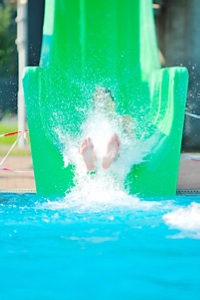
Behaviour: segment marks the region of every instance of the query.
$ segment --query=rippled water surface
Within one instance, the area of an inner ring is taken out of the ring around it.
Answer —
[[[0,194],[0,224],[1,228],[0,239],[0,276],[0,299],[144,299],[200,299],[200,197],[195,196],[189,197],[180,196],[168,199],[140,199],[119,191],[111,191],[94,194],[93,190],[81,194],[75,190],[62,199],[57,198],[53,199],[41,198],[34,194]]]

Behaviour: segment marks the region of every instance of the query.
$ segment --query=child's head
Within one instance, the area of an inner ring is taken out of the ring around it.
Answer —
[[[93,95],[93,99],[94,103],[95,106],[101,109],[103,109],[109,112],[115,110],[116,106],[116,104],[114,100],[114,98],[110,90],[106,88],[100,87],[101,88],[97,88]]]

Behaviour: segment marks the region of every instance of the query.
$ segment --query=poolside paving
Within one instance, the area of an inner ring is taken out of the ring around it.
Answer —
[[[6,160],[1,167],[1,169],[5,167],[15,171],[19,171],[21,172],[5,171],[1,171],[0,169],[0,192],[4,191],[7,192],[15,192],[20,191],[35,192],[35,183],[31,156],[9,156]],[[0,156],[0,161],[4,158]]]
[[[178,184],[177,188],[179,189],[198,190],[200,191],[200,161],[196,160],[187,160],[182,158],[180,162]]]
[[[0,169],[0,192],[34,192],[36,191],[32,164],[32,160],[31,156],[9,156],[6,160],[1,167],[9,168],[13,170],[21,171],[23,172],[1,171]],[[177,189],[184,190],[200,190],[200,161],[181,159],[179,172],[179,176]],[[0,162],[3,158],[0,155]]]

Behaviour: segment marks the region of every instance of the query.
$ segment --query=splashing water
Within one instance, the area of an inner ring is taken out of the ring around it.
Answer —
[[[179,205],[175,205],[173,200],[157,201],[145,201],[138,198],[137,195],[129,195],[124,186],[124,182],[133,165],[138,164],[145,160],[148,154],[154,152],[160,145],[163,141],[159,132],[155,132],[150,138],[146,139],[142,137],[139,139],[136,138],[132,139],[123,132],[119,125],[117,114],[113,113],[112,118],[105,115],[98,111],[88,112],[88,116],[76,136],[72,138],[70,134],[59,128],[55,129],[63,146],[62,154],[65,168],[71,163],[75,166],[74,181],[76,186],[66,193],[65,198],[57,201],[48,201],[42,205],[42,208],[53,210],[62,209],[69,209],[75,212],[97,212],[117,210],[130,211],[156,211],[165,215],[161,218],[169,228],[174,228],[180,230],[185,233],[188,232],[193,233],[193,237],[200,238],[200,204],[194,203],[185,208]],[[108,141],[114,132],[117,134],[121,142],[120,155],[108,170],[104,170],[101,165],[103,156],[106,151]],[[91,137],[95,148],[96,162],[96,167],[95,172],[87,172],[81,155],[79,150],[81,143],[85,137]]]
[[[186,237],[191,237],[200,239],[200,204],[195,202],[190,203],[187,207],[182,207],[178,208],[173,211],[168,213],[163,216],[163,219],[167,225],[171,228],[173,228],[181,230],[181,234],[179,234],[179,238]]]
[[[153,151],[153,147],[157,145],[160,137],[159,133],[154,134],[150,139],[139,139],[131,137],[123,132],[117,114],[113,111],[112,116],[104,114],[100,111],[90,111],[86,120],[82,125],[75,138],[60,128],[55,129],[63,146],[62,154],[65,168],[70,164],[75,165],[74,178],[75,187],[66,192],[66,198],[53,203],[50,201],[44,205],[50,209],[72,209],[76,211],[103,211],[112,209],[135,210],[148,210],[160,206],[160,202],[146,201],[141,201],[136,195],[130,196],[123,186],[127,175],[130,171],[133,165],[141,163],[150,152]],[[119,157],[113,163],[109,169],[105,170],[102,167],[102,158],[106,151],[108,142],[113,133],[117,134],[121,142],[120,153]],[[85,137],[91,137],[95,148],[96,164],[95,172],[87,172],[82,156],[80,154],[80,145]]]
[[[173,209],[174,205],[171,201],[169,210],[169,202],[147,201],[142,201],[135,195],[129,195],[127,190],[125,190],[124,184],[127,175],[133,166],[144,161],[149,153],[155,151],[163,141],[160,132],[154,132],[151,137],[146,138],[145,134],[139,138],[124,132],[120,120],[121,117],[114,112],[107,114],[100,109],[89,111],[86,119],[77,132],[76,136],[73,136],[61,128],[56,128],[56,132],[62,145],[62,153],[65,168],[71,163],[74,167],[74,179],[75,187],[66,192],[65,198],[57,201],[48,201],[41,207],[52,210],[68,209],[78,213],[83,212],[97,212],[118,210],[127,211],[149,211],[158,210],[166,212]],[[108,142],[110,138],[116,132],[121,142],[120,153],[118,157],[107,171],[102,168],[102,158],[106,151]],[[83,159],[80,153],[80,146],[85,137],[90,137],[94,145],[96,159],[95,172],[87,172]]]
[[[56,128],[56,132],[63,147],[62,156],[63,154],[64,168],[71,164],[75,166],[74,177],[74,181],[76,186],[75,190],[84,196],[84,199],[86,194],[88,195],[88,200],[90,203],[91,193],[93,201],[101,197],[102,201],[110,197],[104,197],[105,190],[108,195],[115,193],[125,193],[124,187],[124,183],[127,175],[133,166],[142,162],[148,154],[152,151],[154,146],[158,145],[158,141],[160,137],[159,133],[154,134],[150,139],[140,139],[131,137],[127,134],[124,134],[123,130],[120,125],[119,117],[114,111],[110,117],[110,115],[102,114],[102,112],[97,110],[98,111],[90,111],[86,120],[82,125],[79,131],[75,137],[73,137],[62,129],[60,128]],[[106,152],[108,143],[111,137],[115,132],[121,141],[120,154],[107,171],[102,168],[102,159]],[[95,172],[91,173],[87,172],[82,156],[80,154],[80,146],[85,137],[90,137],[94,145],[95,155],[96,159],[95,164]],[[95,195],[91,191],[96,191]]]

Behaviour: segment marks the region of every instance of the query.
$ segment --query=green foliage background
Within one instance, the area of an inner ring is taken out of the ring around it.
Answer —
[[[17,73],[17,48],[15,43],[16,39],[17,29],[15,18],[16,16],[17,4],[17,0],[3,0],[5,1],[0,1],[0,75],[2,76],[6,76],[8,75]]]

